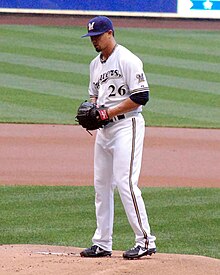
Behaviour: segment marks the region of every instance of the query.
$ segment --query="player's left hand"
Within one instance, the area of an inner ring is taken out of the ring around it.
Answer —
[[[99,106],[94,103],[89,102],[85,101],[86,102],[81,103],[78,109],[76,117],[76,121],[84,128],[86,128],[86,130],[95,130],[101,128],[109,123],[108,108],[103,106]]]

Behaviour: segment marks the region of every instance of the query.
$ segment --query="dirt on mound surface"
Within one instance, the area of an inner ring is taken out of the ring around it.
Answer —
[[[37,275],[41,274],[66,275],[100,274],[111,275],[132,274],[153,274],[162,275],[167,274],[172,275],[184,275],[188,274],[199,275],[205,274],[216,275],[220,269],[220,260],[202,256],[183,255],[173,254],[164,254],[158,253],[150,257],[149,256],[136,260],[123,260],[121,251],[113,251],[112,257],[104,258],[81,258],[79,252],[83,249],[74,247],[69,247],[38,245],[2,245],[0,248],[1,261],[0,270],[1,275],[10,275],[14,274],[25,275],[30,274]]]

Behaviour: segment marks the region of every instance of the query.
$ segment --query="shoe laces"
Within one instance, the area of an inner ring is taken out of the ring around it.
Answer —
[[[91,248],[92,251],[96,252],[96,251],[98,247],[97,245],[93,245]]]
[[[99,250],[99,252],[103,251],[103,249],[96,245],[94,245],[91,247],[91,251],[92,249],[96,254],[97,250]]]
[[[139,245],[137,246],[135,246],[129,250],[136,251],[134,250],[138,250],[142,247]]]
[[[147,250],[147,248],[145,247],[139,246],[141,245],[138,245],[134,248],[137,250]]]

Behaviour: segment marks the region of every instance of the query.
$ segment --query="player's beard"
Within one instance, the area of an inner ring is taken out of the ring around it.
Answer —
[[[99,52],[101,52],[101,50],[99,46],[94,46],[96,51]]]

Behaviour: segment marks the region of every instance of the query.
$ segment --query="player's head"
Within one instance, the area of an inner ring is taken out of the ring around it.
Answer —
[[[114,30],[112,21],[107,17],[105,16],[98,16],[93,18],[88,22],[87,27],[88,33],[82,36],[83,37],[88,37],[97,36],[102,34],[111,30],[114,37]]]

